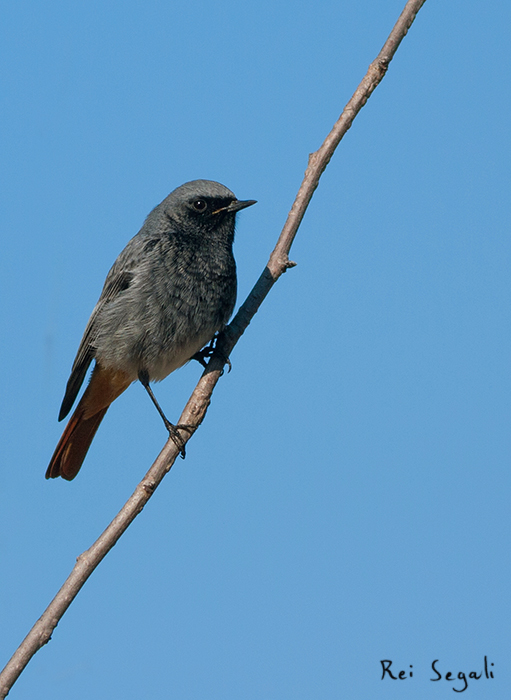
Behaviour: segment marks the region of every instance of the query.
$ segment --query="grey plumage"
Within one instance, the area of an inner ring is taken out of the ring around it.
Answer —
[[[72,407],[89,366],[93,359],[102,371],[122,374],[128,385],[143,373],[152,381],[159,381],[186,362],[226,325],[233,311],[236,299],[236,267],[232,249],[236,212],[256,202],[252,200],[241,202],[227,187],[213,181],[197,180],[185,184],[175,190],[150,213],[141,229],[130,241],[118,257],[108,274],[101,294],[87,325],[74,362],[59,416],[59,420],[65,417]],[[92,415],[90,408],[85,407],[86,416]]]

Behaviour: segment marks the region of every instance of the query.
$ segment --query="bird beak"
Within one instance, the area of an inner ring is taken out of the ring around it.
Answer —
[[[224,211],[229,212],[237,212],[254,204],[257,203],[256,200],[247,200],[243,201],[239,200],[235,200],[228,205],[212,212],[213,215]]]

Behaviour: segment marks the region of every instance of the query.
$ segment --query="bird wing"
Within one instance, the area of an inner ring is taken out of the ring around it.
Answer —
[[[131,270],[123,268],[122,261],[119,257],[107,276],[102,292],[88,322],[74,361],[70,376],[66,386],[66,390],[59,414],[59,421],[67,416],[78,394],[88,368],[95,354],[95,341],[98,334],[98,318],[103,307],[114,299],[121,292],[128,288],[134,276]]]

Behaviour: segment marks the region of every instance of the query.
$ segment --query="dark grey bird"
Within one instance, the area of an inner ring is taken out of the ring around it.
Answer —
[[[95,364],[89,384],[65,429],[47,469],[46,478],[62,477],[70,481],[78,473],[94,436],[110,404],[137,379],[141,381],[161,414],[172,437],[179,444],[179,434],[160,409],[149,385],[150,381],[159,381],[188,361],[226,325],[234,309],[237,284],[233,246],[236,212],[254,204],[254,200],[241,201],[227,188],[216,182],[196,179],[177,188],[150,213],[141,229],[120,254],[107,276],[102,292],[87,325],[74,362],[59,415],[59,421],[67,416],[76,398],[92,360]]]

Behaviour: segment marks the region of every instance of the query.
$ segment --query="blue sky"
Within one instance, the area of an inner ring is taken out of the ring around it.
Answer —
[[[204,424],[140,517],[90,579],[57,628],[50,643],[35,656],[8,697],[67,699],[276,699],[452,698],[452,681],[431,682],[433,659],[442,673],[481,671],[485,654],[496,678],[469,681],[471,697],[508,698],[511,679],[510,610],[511,307],[509,3],[427,1],[378,88],[337,150],[309,207],[290,257],[299,264],[278,282],[232,355],[233,371],[220,380]],[[63,582],[78,555],[95,540],[131,493],[167,439],[164,427],[140,385],[134,385],[112,406],[74,483],[44,480],[45,469],[63,428],[56,419],[69,371],[84,328],[112,262],[152,208],[177,186],[195,177],[217,180],[258,205],[240,214],[235,245],[241,302],[265,265],[299,185],[309,153],[319,146],[383,43],[403,7],[403,0],[304,3],[274,2],[21,2],[4,7],[0,41],[2,68],[1,264],[3,400],[1,404],[2,506],[0,513],[0,661],[5,663]],[[202,371],[193,362],[156,387],[168,417],[176,419]],[[381,680],[381,659],[414,674],[404,681]]]

